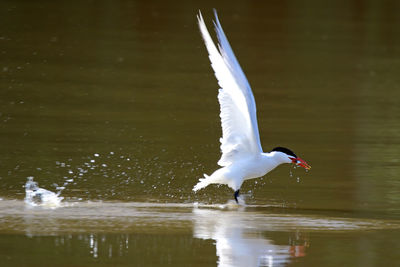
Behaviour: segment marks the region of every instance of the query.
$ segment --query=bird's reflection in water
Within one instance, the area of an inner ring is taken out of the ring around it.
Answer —
[[[194,238],[211,239],[215,240],[216,249],[216,253],[219,258],[218,266],[284,266],[295,258],[306,256],[306,249],[309,245],[308,235],[297,231],[284,234],[285,238],[284,243],[280,237],[279,244],[265,234],[267,230],[264,225],[260,227],[260,220],[252,220],[246,216],[246,212],[228,211],[201,209],[196,208],[193,210],[194,218]],[[264,229],[261,231],[257,229]]]

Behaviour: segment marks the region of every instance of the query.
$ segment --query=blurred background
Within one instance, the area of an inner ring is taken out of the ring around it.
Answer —
[[[279,145],[288,147],[312,166],[310,173],[283,165],[262,178],[244,182],[242,190],[248,205],[270,205],[306,213],[331,214],[360,218],[396,220],[400,218],[400,75],[400,2],[394,1],[230,1],[173,2],[167,1],[6,1],[0,1],[0,199],[5,200],[22,200],[25,196],[24,185],[30,175],[42,187],[52,191],[60,191],[66,202],[106,201],[156,203],[190,203],[220,204],[232,198],[232,190],[224,186],[210,186],[196,194],[192,193],[192,188],[203,173],[210,174],[217,168],[221,132],[217,96],[218,87],[197,24],[196,15],[200,9],[212,34],[212,8],[216,8],[222,25],[236,55],[252,87],[256,99],[261,140],[265,152]],[[7,234],[13,226],[2,226]]]
[[[212,32],[212,6],[218,10],[223,27],[252,86],[256,98],[261,139],[265,152],[278,145],[289,147],[313,166],[311,174],[297,169],[293,177],[289,177],[289,166],[282,167],[263,178],[246,182],[243,187],[259,202],[287,202],[305,207],[387,209],[399,215],[399,169],[400,97],[398,69],[400,64],[399,5],[394,1],[339,1],[329,4],[312,1],[223,2],[195,4],[187,2],[176,4],[160,1],[83,1],[79,3],[40,1],[3,1],[1,5],[1,31],[0,130],[1,138],[0,165],[0,195],[9,198],[23,198],[26,176],[32,176],[47,189],[63,184],[67,179],[74,179],[63,192],[64,196],[88,199],[149,200],[167,202],[203,201],[220,202],[231,196],[230,189],[211,187],[194,196],[190,189],[204,173],[210,174],[218,167],[220,127],[216,82],[196,23],[196,14],[200,8]]]

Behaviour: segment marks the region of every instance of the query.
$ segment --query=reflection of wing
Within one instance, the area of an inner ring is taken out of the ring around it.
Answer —
[[[229,165],[237,159],[262,152],[259,135],[257,122],[255,101],[249,84],[233,52],[225,35],[215,12],[216,22],[214,23],[218,39],[218,50],[210,36],[200,12],[198,16],[199,26],[206,46],[208,51],[211,64],[218,82],[221,87],[218,96],[221,111],[220,115],[221,119],[222,129],[221,147],[222,155],[218,165],[225,166]]]
[[[289,246],[281,245],[275,245],[262,234],[249,231],[257,225],[252,225],[251,220],[244,219],[245,214],[238,215],[237,211],[232,212],[224,211],[201,209],[193,209],[194,221],[194,237],[204,239],[212,239],[216,241],[216,253],[219,258],[218,262],[218,266],[286,266],[290,259]]]

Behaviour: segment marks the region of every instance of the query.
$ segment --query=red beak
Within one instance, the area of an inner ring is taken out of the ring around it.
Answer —
[[[310,170],[311,168],[312,167],[303,160],[304,159],[299,158],[289,157],[292,161],[292,162],[298,166],[300,166],[306,169],[306,170]]]

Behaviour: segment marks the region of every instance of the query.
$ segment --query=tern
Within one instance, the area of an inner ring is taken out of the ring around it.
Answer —
[[[211,184],[223,184],[227,185],[234,190],[234,198],[237,204],[238,202],[239,191],[244,181],[250,179],[257,178],[265,175],[279,165],[286,163],[293,163],[308,170],[312,167],[300,158],[290,149],[283,147],[277,147],[264,154],[260,141],[256,112],[256,103],[249,83],[236,58],[219,21],[217,13],[214,9],[215,20],[214,25],[218,41],[218,49],[215,45],[208,31],[200,11],[197,16],[199,27],[208,52],[212,67],[214,71],[220,87],[218,97],[220,108],[220,114],[222,130],[222,138],[220,138],[222,156],[218,162],[221,167],[214,172],[209,176],[205,174],[193,188],[195,192]]]

